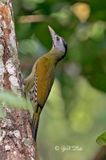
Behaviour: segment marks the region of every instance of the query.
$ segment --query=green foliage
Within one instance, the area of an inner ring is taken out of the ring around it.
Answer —
[[[105,145],[106,147],[106,132],[103,133],[99,136],[97,137],[96,142],[100,145]]]
[[[48,1],[42,0],[15,0],[14,5],[16,24],[16,32],[19,43],[19,47],[20,57],[24,56],[32,58],[32,57],[39,56],[44,53],[47,49],[49,50],[51,46],[50,34],[49,34],[47,26],[48,24],[52,26],[58,33],[64,37],[68,44],[68,53],[66,59],[66,64],[72,62],[76,64],[80,65],[80,72],[91,84],[91,85],[100,90],[106,92],[106,74],[105,70],[106,66],[105,60],[106,62],[106,49],[105,45],[106,35],[106,22],[105,24],[106,16],[106,12],[105,8],[106,4],[105,0],[103,0],[101,5],[99,5],[99,0],[95,2],[96,1],[88,1],[88,7],[80,9],[80,12],[78,12],[78,8],[75,9],[76,1],[66,1],[64,0],[60,1],[46,0]],[[39,14],[47,16],[45,20],[40,23],[22,23],[22,24],[17,21],[20,16],[25,15],[39,15]],[[63,73],[66,74],[66,72],[64,69]],[[69,78],[73,78],[72,76]],[[24,60],[25,62],[25,57]],[[67,70],[68,72],[68,67]]]
[[[29,112],[30,112],[34,111],[32,110],[32,106],[29,100],[27,100],[24,98],[20,96],[16,95],[11,92],[7,91],[9,92],[5,91],[2,91],[4,92],[0,92],[0,116],[1,118],[5,116],[5,113],[3,111],[2,105],[6,105],[10,108],[13,109],[14,108],[18,108],[22,109],[29,110]]]
[[[52,160],[56,159],[67,160],[73,159],[74,160],[79,159],[77,160],[93,159],[95,153],[97,152],[98,146],[95,139],[104,128],[105,131],[106,125],[106,56],[106,0],[88,0],[82,2],[85,4],[77,3],[83,1],[70,0],[14,0],[15,23],[16,29],[16,33],[19,44],[19,54],[21,62],[22,69],[25,76],[30,72],[35,59],[42,55],[52,47],[51,38],[47,26],[51,25],[58,34],[64,37],[68,45],[68,52],[66,58],[62,61],[58,67],[56,74],[57,80],[54,85],[54,89],[50,96],[47,104],[44,109],[44,111],[41,116],[38,142],[39,146],[39,150],[43,160],[47,160],[48,159]],[[83,148],[82,152],[74,151],[76,152],[70,151],[61,152],[61,150],[57,151],[53,148],[57,145],[61,146],[69,144],[70,146],[74,145],[78,146],[79,145]],[[26,16],[29,15],[34,15],[32,16],[42,15],[46,17],[41,21],[35,21],[32,23],[20,23],[19,20],[21,16]],[[78,4],[80,7],[78,10]]]

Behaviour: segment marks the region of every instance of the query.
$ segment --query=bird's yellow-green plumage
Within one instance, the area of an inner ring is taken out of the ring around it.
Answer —
[[[40,114],[45,103],[47,99],[54,81],[55,71],[56,64],[61,60],[64,54],[65,53],[61,51],[55,47],[53,47],[49,52],[41,57],[35,62],[33,67],[32,70],[31,74],[26,78],[24,83],[25,85],[25,94],[29,97],[32,102],[34,109],[34,111],[32,121],[32,133],[35,140],[36,140],[36,137],[39,120]]]
[[[47,54],[43,56],[36,61],[34,65],[31,73],[25,81],[25,93],[31,92],[30,91],[32,88],[35,82],[36,82],[37,92],[37,102],[42,108],[43,106],[44,105],[49,93],[53,83],[54,79],[54,75],[55,69],[58,59],[58,57],[55,57],[55,53],[57,52],[59,52],[54,49],[52,50]]]

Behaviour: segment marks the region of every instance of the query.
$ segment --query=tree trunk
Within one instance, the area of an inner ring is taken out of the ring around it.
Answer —
[[[3,109],[6,114],[6,118],[0,120],[0,160],[38,160],[37,156],[36,151],[32,137],[31,129],[30,124],[30,116],[28,112],[28,111],[23,110],[19,109],[11,109],[5,104],[2,105]],[[22,81],[18,56],[14,27],[13,19],[13,15],[12,4],[11,0],[0,0],[0,90],[10,90],[16,94],[21,96],[23,92],[22,85]]]

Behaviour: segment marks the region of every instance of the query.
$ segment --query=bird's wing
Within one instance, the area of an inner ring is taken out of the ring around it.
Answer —
[[[32,120],[32,131],[33,137],[35,140],[36,142],[37,129],[38,127],[40,114],[43,107],[45,103],[51,89],[53,83],[54,77],[54,66],[50,60],[48,58],[44,57],[37,60],[36,65],[34,65],[32,72],[29,76],[25,81],[25,89],[27,93],[28,97],[30,97],[30,102],[31,100],[34,110]]]
[[[36,66],[36,70],[35,74],[36,80],[36,85],[37,99],[37,103],[42,107],[43,107],[47,99],[53,83],[54,79],[54,66],[50,60],[48,58],[44,57],[41,60],[40,58],[40,62],[39,60]]]
[[[24,84],[25,85],[24,90],[25,93],[27,98],[29,98],[32,104],[33,108],[33,113],[31,125],[32,130],[32,134],[35,141],[36,141],[37,132],[38,128],[40,113],[40,108],[37,102],[37,86],[35,85],[37,85],[36,81],[37,83],[36,74],[35,76],[36,71],[34,70],[36,70],[36,66],[34,66],[32,71],[30,75],[25,79]]]
[[[35,83],[34,87],[35,87],[34,89],[35,93],[33,94],[35,98],[34,99],[33,101],[35,101],[34,104],[36,101],[36,107],[34,108],[34,112],[32,120],[32,133],[33,137],[35,140],[36,142],[37,131],[39,122],[40,114],[44,105],[46,101],[52,86],[54,78],[54,67],[50,61],[51,60],[49,60],[45,57],[43,57],[43,58],[37,61],[35,72],[35,80],[34,84]]]
[[[26,94],[31,90],[34,85],[34,76],[32,72],[24,81],[24,91]]]

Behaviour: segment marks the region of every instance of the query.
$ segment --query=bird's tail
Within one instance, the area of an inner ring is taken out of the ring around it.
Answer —
[[[40,106],[37,106],[33,114],[32,123],[32,135],[36,143],[37,133],[39,123],[39,121],[41,110]]]

